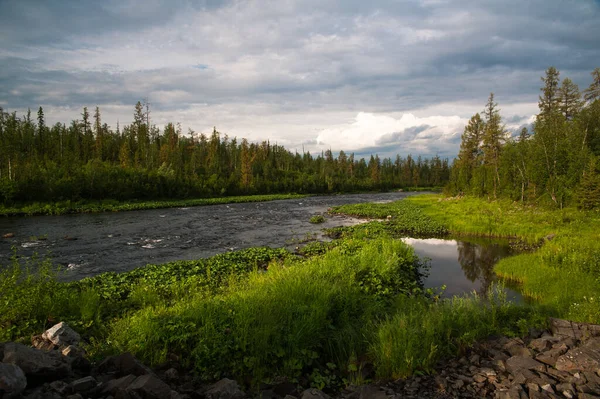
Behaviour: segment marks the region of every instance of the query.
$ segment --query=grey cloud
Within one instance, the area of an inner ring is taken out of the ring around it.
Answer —
[[[590,0],[542,0],[520,1],[462,0],[439,2],[381,0],[374,4],[360,0],[339,2],[305,1],[171,1],[112,0],[107,2],[80,1],[0,0],[0,102],[13,109],[34,108],[40,104],[56,107],[103,104],[131,105],[147,96],[157,112],[186,111],[201,103],[211,109],[238,103],[267,104],[262,119],[271,117],[270,112],[312,114],[326,111],[395,113],[446,104],[450,113],[454,102],[480,103],[480,111],[492,90],[500,104],[536,103],[543,71],[553,64],[583,88],[589,84],[589,72],[598,65],[600,54],[596,38],[600,36],[600,3]],[[115,54],[125,55],[130,50],[152,61],[181,57],[181,61],[133,70]],[[405,143],[424,131],[417,127],[383,136],[378,144],[383,152],[394,143]],[[426,151],[455,151],[456,136]],[[513,115],[506,122],[524,124],[526,116]],[[222,116],[234,122],[236,114]],[[84,61],[94,56],[92,66]]]
[[[386,145],[398,143],[407,140],[413,139],[420,133],[432,127],[425,124],[424,125],[409,127],[400,132],[389,133],[384,135],[377,140],[377,145]]]

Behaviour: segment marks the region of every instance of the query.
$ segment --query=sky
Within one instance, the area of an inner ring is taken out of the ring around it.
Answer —
[[[180,122],[185,131],[210,133],[215,125],[220,132],[254,141],[269,140],[292,150],[318,152],[329,149],[367,156],[375,152],[382,156],[411,155],[455,157],[466,121],[482,108],[493,91],[508,129],[516,129],[533,121],[545,69],[553,65],[583,89],[591,83],[590,71],[600,66],[600,0],[349,0],[248,0],[244,1],[140,0],[0,0],[0,108],[21,113],[43,107],[48,124],[79,119],[83,107],[100,107],[103,121],[113,128],[132,122],[135,102],[147,99],[151,109],[151,123],[161,127],[170,122]]]

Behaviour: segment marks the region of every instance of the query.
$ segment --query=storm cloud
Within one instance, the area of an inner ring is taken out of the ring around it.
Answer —
[[[490,92],[494,92],[509,128],[530,124],[536,111],[541,77],[551,64],[584,88],[588,86],[592,69],[599,66],[600,2],[593,0],[509,0],[501,2],[484,0],[334,1],[300,0],[194,1],[125,0],[95,1],[64,1],[7,0],[0,2],[0,107],[21,112],[43,106],[49,123],[78,118],[83,106],[100,106],[104,120],[111,125],[131,123],[134,102],[147,98],[152,107],[152,123],[181,122],[184,128],[207,132],[215,125],[222,132],[258,141],[268,139],[293,149],[368,152],[454,156],[464,124],[472,114],[481,111]]]

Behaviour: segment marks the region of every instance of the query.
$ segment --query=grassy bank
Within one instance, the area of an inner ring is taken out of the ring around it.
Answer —
[[[207,259],[150,266],[122,274],[108,273],[77,282],[58,283],[50,263],[33,260],[29,267],[16,261],[0,275],[0,340],[24,340],[59,320],[67,320],[89,341],[88,352],[95,357],[128,350],[151,365],[159,364],[171,353],[178,355],[185,365],[208,380],[228,376],[253,386],[282,376],[302,384],[334,389],[351,382],[363,382],[364,378],[389,379],[432,370],[439,358],[457,354],[474,341],[495,333],[518,333],[521,328],[540,320],[535,309],[494,300],[483,306],[475,297],[439,302],[422,289],[422,277],[426,269],[410,247],[393,238],[384,229],[375,229],[365,235],[365,231],[351,232],[305,257],[299,257],[284,250],[257,248],[220,255]],[[360,371],[374,367],[375,373],[366,375]]]
[[[408,220],[424,220],[423,225],[433,222],[442,226],[450,234],[456,236],[464,235],[517,238],[540,248],[533,252],[507,258],[500,261],[494,270],[503,278],[519,285],[523,294],[532,298],[548,312],[577,321],[600,323],[600,304],[598,296],[600,287],[600,212],[581,211],[574,208],[550,209],[529,205],[523,205],[506,200],[490,201],[474,198],[446,198],[436,195],[423,195],[388,204],[358,204],[335,208],[334,212],[381,218],[392,215],[390,226],[392,230],[396,219],[401,225]],[[414,207],[419,211],[415,215]]]
[[[128,350],[152,366],[159,364],[174,353],[191,370],[209,381],[226,375],[253,387],[282,376],[306,386],[335,388],[369,379],[391,379],[432,370],[439,359],[459,354],[474,342],[494,334],[516,335],[526,333],[529,327],[543,325],[548,314],[583,321],[600,322],[597,301],[600,238],[595,228],[600,221],[598,213],[582,213],[574,209],[546,210],[501,201],[493,202],[465,198],[444,200],[431,194],[385,204],[362,204],[337,207],[334,212],[384,219],[346,228],[331,229],[328,233],[337,239],[327,243],[312,243],[301,249],[302,257],[282,249],[256,248],[219,255],[206,259],[147,266],[122,274],[108,273],[76,282],[59,283],[49,261],[32,259],[27,265],[16,260],[0,275],[0,340],[24,340],[59,320],[68,321],[87,339],[89,353],[95,357]],[[423,289],[422,280],[427,268],[408,246],[393,237],[401,235],[442,236],[461,234],[517,237],[540,246],[537,250],[501,260],[496,269],[504,278],[520,284],[524,293],[536,299],[536,306],[509,304],[498,293],[482,303],[476,296],[441,300]]]
[[[267,201],[291,199],[303,198],[308,195],[294,194],[270,194],[268,195],[238,196],[214,198],[188,199],[180,200],[134,201],[121,202],[114,200],[88,201],[64,201],[48,203],[36,203],[11,206],[0,205],[0,216],[21,216],[44,215],[54,215],[80,213],[112,212],[182,207],[188,207],[234,203],[262,202]]]

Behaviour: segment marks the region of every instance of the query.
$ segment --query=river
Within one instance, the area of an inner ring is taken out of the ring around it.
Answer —
[[[151,263],[158,264],[171,261],[197,259],[228,251],[257,246],[284,247],[292,249],[307,237],[322,238],[321,229],[329,227],[356,224],[359,220],[341,216],[327,216],[325,223],[315,225],[308,222],[312,215],[326,213],[329,207],[351,203],[396,201],[405,198],[413,193],[392,192],[384,193],[307,197],[299,199],[252,203],[246,203],[108,213],[0,218],[0,234],[13,233],[14,237],[6,239],[0,238],[0,264],[8,264],[14,248],[21,257],[28,258],[36,253],[40,256],[49,256],[67,269],[64,278],[68,280],[75,280],[109,271],[122,272]],[[409,240],[419,255],[431,258],[431,273],[425,284],[430,287],[447,285],[446,295],[487,289],[493,278],[492,265],[500,258],[508,254],[505,247],[492,241],[473,244],[453,241]],[[476,273],[462,267],[460,259],[465,259],[465,248],[471,248],[470,257],[490,259],[489,253],[493,252],[493,262],[477,262]]]

